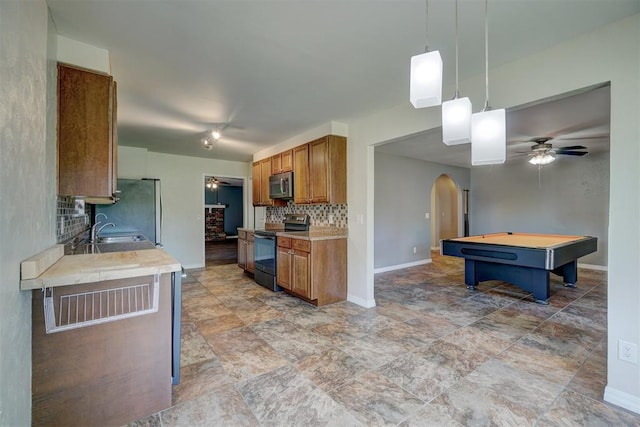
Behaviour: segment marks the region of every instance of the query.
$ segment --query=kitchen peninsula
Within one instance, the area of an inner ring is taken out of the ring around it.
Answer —
[[[34,425],[121,425],[171,406],[172,352],[176,350],[172,335],[172,311],[176,302],[179,323],[180,263],[162,249],[146,249],[117,252],[74,255],[33,257],[23,262],[22,290],[33,290],[33,327],[32,332],[33,366],[32,392],[33,396],[32,419]],[[41,274],[29,274],[26,267],[44,259]]]

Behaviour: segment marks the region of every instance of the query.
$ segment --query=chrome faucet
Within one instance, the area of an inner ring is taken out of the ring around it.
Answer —
[[[115,227],[115,224],[113,223],[106,223],[97,229],[96,236],[95,234],[96,239],[96,241],[100,233],[104,228],[108,226]]]
[[[99,228],[98,227],[101,223],[98,218],[102,215],[106,221],[108,219],[107,215],[101,212],[95,215],[95,222],[93,226],[91,228],[91,243],[95,243],[97,239],[98,235],[103,228],[108,225],[115,226],[115,224],[111,223],[106,224]]]

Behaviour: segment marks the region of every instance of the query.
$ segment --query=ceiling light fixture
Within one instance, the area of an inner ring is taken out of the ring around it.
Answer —
[[[503,164],[506,159],[506,113],[504,109],[492,110],[489,105],[488,48],[488,0],[485,0],[485,84],[486,96],[484,109],[480,112],[472,115],[472,139],[471,143],[472,153],[472,165]]]
[[[211,130],[205,138],[203,138],[202,142],[205,148],[209,150],[211,150],[218,141],[220,140],[221,136],[221,132],[218,130]]]
[[[532,157],[528,162],[533,165],[537,165],[539,166],[543,165],[547,165],[553,162],[556,158],[553,156],[547,153],[539,153]]]
[[[439,51],[429,51],[428,40],[428,0],[426,0],[426,23],[425,27],[426,37],[425,53],[420,55],[416,55],[411,58],[410,77],[410,101],[415,108],[421,108],[440,105],[442,96],[442,60]]]
[[[458,47],[458,0],[455,0],[455,21],[456,73],[456,85],[455,94],[453,99],[442,104],[442,122],[443,142],[447,145],[457,145],[471,142],[471,127],[472,105],[468,97],[459,98]]]
[[[218,187],[218,182],[216,178],[214,177],[210,177],[206,184],[206,187],[213,191],[215,189]]]

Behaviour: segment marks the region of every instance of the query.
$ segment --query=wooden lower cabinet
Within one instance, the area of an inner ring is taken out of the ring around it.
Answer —
[[[247,254],[247,250],[246,231],[238,231],[237,258],[237,262],[239,267],[246,270]]]
[[[47,334],[45,328],[42,290],[33,290],[32,308],[32,425],[80,426],[101,425],[125,425],[130,422],[165,409],[171,406],[171,359],[172,353],[171,326],[171,274],[164,274],[160,277],[158,312]],[[55,305],[60,296],[153,283],[153,276],[115,280],[54,288]]]
[[[346,262],[346,239],[336,239],[312,241],[285,237],[278,237],[277,270],[277,284],[290,292],[315,305],[319,306],[345,300],[347,291]]]
[[[239,267],[245,270],[245,272],[254,273],[255,269],[254,244],[254,233],[251,231],[239,230],[238,235],[238,251],[237,258]]]
[[[255,265],[254,244],[254,233],[249,233],[247,241],[247,256],[246,271],[251,272],[249,273],[254,273],[255,269]]]

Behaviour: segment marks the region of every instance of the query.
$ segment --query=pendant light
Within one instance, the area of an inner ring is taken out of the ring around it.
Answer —
[[[484,109],[480,112],[472,115],[472,165],[503,164],[506,159],[506,113],[504,109],[492,110],[489,105],[488,60],[488,0],[485,0],[485,81],[486,97]]]
[[[458,0],[455,0],[455,28],[456,36],[455,40],[456,54],[456,84],[455,95],[453,99],[442,104],[442,122],[443,142],[447,145],[457,145],[471,142],[471,125],[472,105],[468,97],[459,98],[458,48]]]
[[[439,51],[429,51],[428,42],[428,0],[426,0],[426,24],[425,28],[426,32],[426,40],[425,53],[411,57],[410,80],[410,101],[415,108],[421,108],[440,105],[442,97],[442,60]]]

